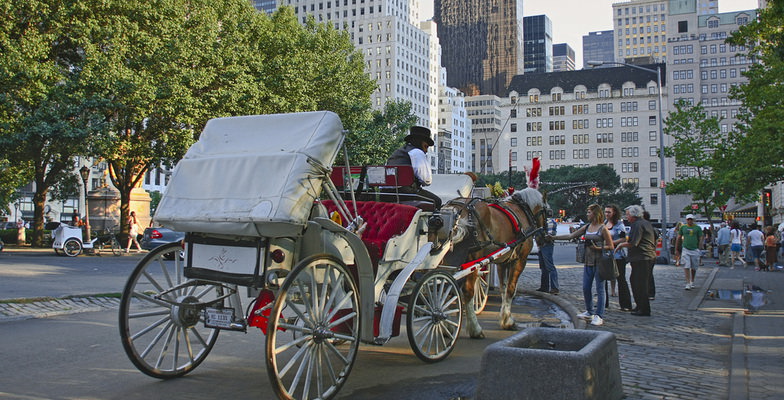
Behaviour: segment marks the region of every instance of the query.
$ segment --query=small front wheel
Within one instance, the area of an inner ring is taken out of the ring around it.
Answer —
[[[286,278],[279,291],[270,315],[278,317],[269,319],[266,340],[267,372],[278,397],[282,399],[329,399],[335,396],[347,379],[357,355],[360,331],[359,298],[356,285],[346,266],[334,256],[323,254],[309,257],[301,261]]]
[[[487,303],[489,295],[489,284],[487,280],[489,274],[489,270],[479,270],[474,284],[473,308],[475,314],[480,314],[484,309]]]
[[[63,250],[66,255],[70,257],[75,257],[81,254],[83,248],[81,242],[77,239],[71,238],[65,241],[63,246]]]
[[[449,355],[455,346],[460,331],[462,320],[462,303],[458,286],[452,276],[437,270],[433,270],[425,275],[416,285],[409,301],[406,326],[409,342],[415,354],[422,360],[429,363],[441,361]]]

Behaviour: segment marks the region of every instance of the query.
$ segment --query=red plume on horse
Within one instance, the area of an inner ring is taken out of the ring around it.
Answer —
[[[490,263],[497,263],[501,284],[501,307],[499,317],[500,326],[504,329],[517,329],[511,314],[511,303],[516,291],[518,279],[525,267],[527,257],[532,249],[534,236],[541,234],[545,223],[546,203],[541,193],[534,188],[528,187],[498,201],[487,201],[475,198],[462,198],[451,201],[443,207],[441,211],[451,210],[459,217],[455,229],[461,232],[454,234],[453,249],[446,260],[449,265],[461,264],[467,277],[463,289],[466,313],[467,331],[472,338],[485,337],[476,317],[476,310],[473,303],[478,268],[486,266]],[[538,162],[535,166],[538,176]]]

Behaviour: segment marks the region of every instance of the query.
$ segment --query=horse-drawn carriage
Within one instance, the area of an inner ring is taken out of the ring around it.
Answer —
[[[331,112],[305,113],[223,118],[209,121],[200,138],[176,167],[154,218],[163,225],[187,233],[184,243],[161,246],[147,255],[130,276],[121,300],[120,331],[125,352],[139,370],[156,378],[171,378],[189,373],[206,358],[222,330],[246,331],[248,327],[258,327],[265,333],[267,374],[280,398],[331,398],[339,391],[352,369],[360,342],[381,345],[399,334],[404,315],[407,335],[414,354],[428,363],[446,358],[455,346],[462,325],[464,308],[458,280],[470,291],[478,278],[475,273],[492,261],[519,266],[519,271],[506,274],[516,283],[541,215],[541,196],[527,199],[537,201],[521,219],[514,208],[501,211],[468,199],[473,182],[467,175],[436,176],[431,190],[448,201],[440,211],[394,190],[412,177],[410,167],[386,166],[359,168],[332,166],[344,139],[341,120]],[[471,296],[466,299],[470,336],[481,336]],[[472,248],[464,254],[453,251],[455,243],[463,241]],[[447,255],[464,259],[456,266],[444,266]],[[185,259],[172,256],[184,248]]]

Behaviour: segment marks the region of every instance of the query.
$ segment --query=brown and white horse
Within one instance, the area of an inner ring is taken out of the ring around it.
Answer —
[[[533,247],[533,237],[541,233],[545,224],[546,204],[542,194],[535,189],[526,188],[501,201],[491,203],[478,199],[456,199],[446,204],[443,208],[453,208],[459,217],[456,229],[461,231],[459,242],[453,243],[453,251],[446,259],[449,264],[457,263],[462,264],[481,259],[512,243],[512,250],[493,261],[497,265],[501,284],[501,303],[499,322],[502,329],[513,330],[517,328],[511,314],[511,304],[517,288],[518,279],[525,267],[527,258]],[[484,337],[473,307],[474,290],[477,274],[475,270],[466,280],[463,289],[466,314],[467,330],[471,338],[480,338]]]

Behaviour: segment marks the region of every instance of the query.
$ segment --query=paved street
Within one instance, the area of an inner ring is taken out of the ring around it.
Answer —
[[[602,327],[585,327],[612,332],[617,336],[624,391],[628,399],[784,399],[784,387],[779,378],[784,372],[784,338],[781,333],[784,304],[784,272],[756,272],[752,269],[717,267],[714,259],[706,259],[697,276],[697,290],[683,290],[683,273],[681,267],[657,265],[654,270],[657,286],[656,300],[652,302],[653,317],[636,317],[619,310],[617,298],[613,298]],[[473,394],[482,349],[487,345],[512,333],[496,330],[483,341],[462,339],[452,358],[431,368],[423,366],[409,355],[380,371],[390,371],[374,378],[363,365],[385,365],[398,350],[409,353],[404,339],[397,338],[398,345],[365,348],[349,381],[339,397],[349,399],[443,399],[470,398]],[[555,296],[543,295],[544,302],[535,302],[529,290],[538,287],[539,271],[533,258],[522,277],[520,287],[527,296],[520,296],[515,312],[523,327],[542,323],[544,319],[534,317],[543,310],[556,308],[573,314],[583,310],[581,293],[582,267],[574,264],[574,246],[556,246],[556,262],[561,283],[561,295]],[[740,297],[743,287],[752,285],[765,289],[764,304],[754,313],[743,314],[744,305]],[[95,299],[87,296],[63,313],[116,307],[115,299]],[[47,315],[55,310],[42,311],[32,308],[46,305],[35,303],[16,307],[33,315]],[[7,316],[7,304],[0,308],[0,320],[12,324],[23,316]],[[489,330],[495,325],[493,311],[482,313],[482,324]],[[418,371],[419,375],[393,373],[404,364]],[[0,255],[0,273],[7,269],[7,253]],[[558,323],[550,314],[548,324]],[[557,384],[557,371],[553,371],[554,384]]]

